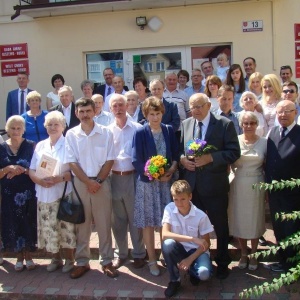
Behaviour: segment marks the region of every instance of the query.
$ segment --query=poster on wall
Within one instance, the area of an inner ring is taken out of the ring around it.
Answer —
[[[123,77],[123,61],[121,60],[113,60],[111,61],[110,62],[110,68],[112,68],[116,76],[120,76]]]
[[[0,59],[2,60],[17,59],[21,59],[28,58],[28,50],[27,43],[20,43],[18,44],[12,44],[4,45],[0,45]]]
[[[2,61],[1,64],[1,71],[2,77],[12,76],[16,76],[19,72],[24,72],[28,74],[30,74],[29,69],[29,61],[27,60],[16,60],[12,61]]]

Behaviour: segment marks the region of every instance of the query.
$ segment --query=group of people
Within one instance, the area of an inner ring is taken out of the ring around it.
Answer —
[[[70,272],[70,278],[79,278],[89,270],[91,225],[93,221],[99,237],[100,263],[105,274],[113,278],[119,275],[118,268],[128,260],[128,229],[132,240],[133,268],[144,267],[147,248],[149,272],[154,276],[159,276],[160,272],[155,251],[154,230],[160,231],[162,246],[161,258],[170,273],[170,281],[164,295],[172,297],[180,286],[179,270],[189,270],[191,284],[210,278],[213,269],[209,255],[209,233],[214,230],[217,236],[216,277],[224,280],[229,274],[230,256],[228,250],[229,234],[239,239],[241,251],[238,267],[256,270],[259,262],[253,257],[248,257],[247,240],[251,240],[251,253],[256,252],[259,239],[265,232],[265,192],[251,188],[253,184],[265,181],[299,178],[299,168],[295,167],[300,156],[300,126],[296,124],[298,113],[298,85],[289,78],[281,85],[276,75],[270,74],[263,76],[255,70],[255,59],[248,57],[243,61],[246,79],[239,64],[230,65],[225,54],[218,57],[219,66],[215,75],[211,61],[202,62],[201,69],[193,69],[191,76],[192,86],[188,87],[189,73],[184,70],[167,74],[164,81],[157,79],[151,80],[148,90],[146,78],[134,79],[134,91],[127,91],[122,78],[114,75],[113,70],[107,67],[103,73],[106,84],[94,88],[93,82],[86,80],[80,85],[84,96],[75,101],[71,87],[64,85],[64,78],[59,74],[54,75],[51,82],[55,90],[47,95],[47,111],[41,110],[41,94],[27,89],[28,74],[18,74],[19,89],[8,94],[6,130],[9,138],[0,145],[0,177],[2,189],[1,230],[4,251],[11,250],[17,253],[16,271],[22,271],[25,265],[28,270],[36,268],[30,253],[38,247],[52,253],[52,259],[47,269],[50,273],[61,267],[63,272]],[[278,242],[299,229],[299,222],[280,222],[275,217],[276,213],[300,210],[298,202],[299,188],[289,191],[272,191],[268,196],[274,232]],[[57,215],[61,196],[66,183],[68,193],[72,193],[72,179],[84,208],[85,222],[77,225],[58,220]],[[153,180],[147,174],[145,167],[148,159],[157,155],[167,158],[168,166],[159,179]],[[192,158],[187,155],[187,145],[198,138],[212,147],[210,152]],[[50,177],[40,176],[40,163],[47,155],[57,162]],[[287,270],[294,264],[285,260],[293,254],[294,248],[281,252],[280,263],[272,266],[274,270]],[[116,241],[116,250],[112,249],[112,231]],[[288,65],[281,68],[286,77],[286,69],[293,73]]]

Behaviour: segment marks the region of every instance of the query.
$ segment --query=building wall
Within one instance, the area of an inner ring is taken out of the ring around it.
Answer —
[[[299,22],[297,14],[300,10],[300,0],[275,0],[273,1],[260,1],[207,5],[189,6],[185,7],[103,13],[43,18],[22,22],[17,20],[13,22],[7,21],[7,16],[0,16],[0,44],[23,43],[28,42],[30,67],[30,87],[38,90],[44,97],[52,88],[50,81],[52,75],[56,73],[62,73],[67,83],[73,87],[75,97],[80,96],[80,82],[86,77],[85,52],[165,47],[170,46],[195,45],[218,43],[232,43],[233,63],[241,63],[246,56],[254,56],[257,61],[257,70],[263,73],[274,73],[278,74],[280,65],[290,64],[294,69],[294,23]],[[0,128],[4,128],[6,99],[7,91],[16,88],[15,77],[0,77],[0,102],[2,108],[0,112]],[[158,17],[163,21],[163,25],[159,32],[153,32],[147,27],[142,31],[135,24],[136,16]],[[242,22],[248,20],[263,20],[263,32],[242,33]],[[10,13],[7,3],[14,2],[9,0],[1,0],[0,6],[6,9],[4,14]]]

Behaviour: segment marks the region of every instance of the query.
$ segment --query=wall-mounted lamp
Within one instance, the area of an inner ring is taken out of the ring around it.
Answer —
[[[148,25],[147,24],[147,20],[145,16],[140,16],[142,17],[136,17],[136,25],[140,27],[141,30],[144,30],[144,26]]]

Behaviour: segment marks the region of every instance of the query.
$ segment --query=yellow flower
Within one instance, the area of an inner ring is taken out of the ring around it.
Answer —
[[[159,171],[160,175],[163,175],[164,173],[164,168],[160,168]]]
[[[160,178],[159,177],[159,174],[155,173],[156,174],[152,174],[152,177],[156,179]]]

